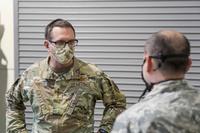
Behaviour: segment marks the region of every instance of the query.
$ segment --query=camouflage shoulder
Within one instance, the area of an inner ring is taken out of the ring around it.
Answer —
[[[22,74],[22,78],[31,78],[39,75],[40,71],[41,71],[41,67],[45,65],[46,59],[45,59],[38,61],[28,67]]]
[[[90,63],[80,60],[79,61],[80,67],[80,71],[85,74],[92,76],[98,76],[99,74],[99,76],[103,74],[103,72],[99,67],[98,69],[97,65]]]

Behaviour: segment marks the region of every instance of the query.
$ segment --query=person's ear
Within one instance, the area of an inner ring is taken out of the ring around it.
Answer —
[[[148,56],[147,58],[146,56],[147,66],[147,72],[149,72],[153,71],[153,62],[152,58]]]
[[[44,40],[44,47],[47,49],[49,49],[49,41],[48,40]]]
[[[189,70],[192,65],[192,60],[189,56],[188,61],[186,71],[186,72],[189,71]]]

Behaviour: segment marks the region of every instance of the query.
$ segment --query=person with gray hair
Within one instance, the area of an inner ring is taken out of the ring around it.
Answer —
[[[146,84],[146,88],[144,92],[140,98],[140,102],[134,105],[119,115],[116,120],[111,133],[200,133],[200,91],[193,87],[186,81],[185,76],[190,67],[192,62],[190,56],[190,44],[187,38],[182,34],[176,31],[170,30],[163,30],[154,34],[146,41],[144,49],[144,61],[142,67],[142,78]],[[146,91],[150,92],[145,96]]]

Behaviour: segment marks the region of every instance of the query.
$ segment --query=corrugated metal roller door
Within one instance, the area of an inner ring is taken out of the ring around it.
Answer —
[[[43,46],[44,30],[45,25],[55,18],[64,18],[69,20],[74,25],[77,32],[77,37],[80,43],[76,50],[76,55],[82,59],[96,64],[112,77],[119,87],[125,94],[127,99],[127,107],[137,102],[137,100],[144,88],[140,75],[143,52],[143,45],[145,41],[152,33],[162,29],[175,29],[185,34],[191,42],[192,48],[193,67],[187,75],[187,79],[191,80],[192,84],[199,88],[200,88],[200,28],[200,1],[189,1],[179,0],[167,1],[145,0],[141,1],[127,0],[123,1],[117,0],[18,0],[15,5],[17,11],[15,15],[17,16],[16,25],[17,32],[16,37],[16,45],[19,47],[16,50],[17,55],[16,59],[18,68],[16,74],[21,73],[26,68],[34,62],[42,58],[46,57],[47,53]],[[102,116],[103,106],[101,102],[98,102],[96,111],[95,112],[95,126],[97,129]],[[31,129],[32,117],[31,109],[29,105],[27,105],[26,117],[28,128]]]

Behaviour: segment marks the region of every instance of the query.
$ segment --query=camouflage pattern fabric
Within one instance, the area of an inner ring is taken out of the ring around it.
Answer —
[[[170,81],[166,81],[155,85],[152,91],[148,94],[146,96],[142,101],[134,105],[124,112],[118,116],[114,125],[111,133],[199,133],[200,131],[200,92],[192,87],[188,85],[187,81],[183,80],[172,80]]]
[[[34,114],[33,119],[33,125],[32,132],[35,133],[92,133],[94,129],[93,130],[94,116],[94,112],[95,104],[97,100],[103,100],[105,107],[102,120],[100,126],[102,128],[109,132],[115,119],[118,114],[125,110],[126,102],[124,95],[120,92],[118,88],[112,80],[94,65],[86,63],[76,58],[74,60],[74,66],[67,73],[59,74],[53,72],[48,65],[48,58],[40,62],[34,64],[26,70],[25,70],[23,74],[13,85],[6,93],[7,107],[7,133],[26,133],[28,132],[26,128],[24,111],[25,113],[25,107],[24,102],[30,101],[31,106]]]

